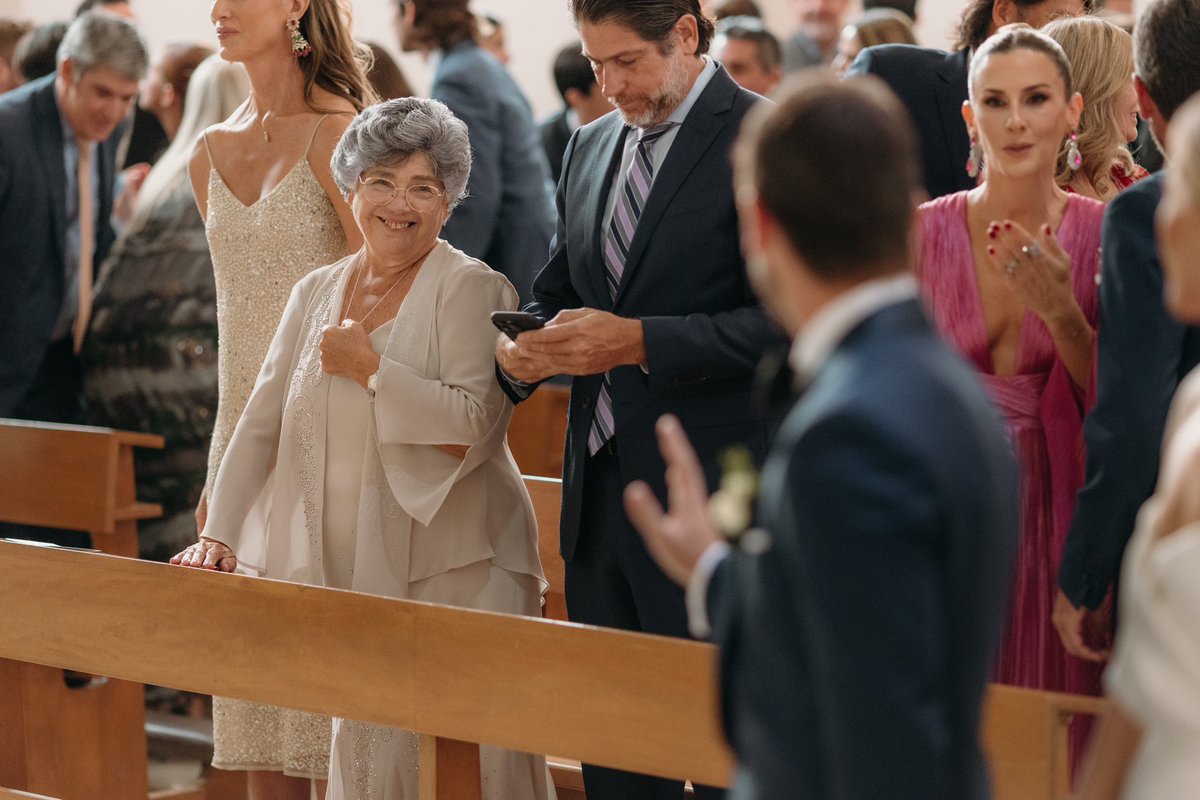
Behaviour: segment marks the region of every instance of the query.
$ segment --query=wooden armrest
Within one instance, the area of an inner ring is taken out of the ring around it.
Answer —
[[[113,516],[115,522],[120,522],[132,520],[151,519],[162,517],[162,505],[153,503],[136,502],[129,505],[114,509]]]

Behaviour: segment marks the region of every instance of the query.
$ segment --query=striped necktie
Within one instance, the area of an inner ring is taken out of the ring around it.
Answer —
[[[623,186],[617,198],[608,230],[605,237],[603,255],[607,282],[611,298],[615,299],[625,268],[626,262],[638,221],[653,183],[654,169],[651,152],[653,146],[675,123],[668,122],[646,130],[641,134]],[[594,455],[614,434],[614,423],[610,390],[610,374],[605,373],[596,403],[588,439],[588,453]]]

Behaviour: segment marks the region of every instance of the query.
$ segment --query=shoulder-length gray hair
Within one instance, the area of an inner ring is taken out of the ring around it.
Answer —
[[[451,209],[465,196],[472,161],[467,126],[451,112],[447,106],[437,100],[417,98],[400,98],[376,104],[364,109],[350,124],[336,147],[331,162],[331,172],[344,196],[354,191],[363,172],[374,168],[393,165],[404,161],[417,152],[428,157],[434,168],[435,175],[445,188]]]

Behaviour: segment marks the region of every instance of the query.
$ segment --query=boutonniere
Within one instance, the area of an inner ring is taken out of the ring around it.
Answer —
[[[749,552],[761,552],[769,546],[769,538],[764,530],[751,528],[760,488],[760,477],[749,450],[742,446],[733,446],[720,453],[721,476],[718,488],[709,499],[708,510],[710,521],[724,537]]]

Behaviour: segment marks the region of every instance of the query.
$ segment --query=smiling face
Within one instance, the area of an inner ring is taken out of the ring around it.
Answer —
[[[1058,154],[1063,141],[1077,125],[1082,108],[1082,100],[1078,94],[1067,97],[1063,78],[1054,61],[1044,53],[1029,49],[1017,49],[1009,52],[990,54],[974,73],[970,101],[964,108],[964,117],[972,137],[977,138],[983,148],[989,176],[1001,174],[1017,178],[1042,173],[1053,179]]]
[[[287,19],[292,16],[299,17],[302,10],[296,0],[213,0],[210,10],[210,19],[216,31],[220,56],[229,62],[242,63],[264,52],[289,57],[291,52],[290,36],[286,28]]]
[[[384,180],[399,190],[389,203],[381,205],[370,202],[361,191],[351,192],[348,199],[359,227],[364,237],[369,259],[382,266],[408,266],[422,259],[436,243],[449,214],[448,198],[443,193],[429,211],[417,211],[410,206],[405,190],[409,187],[423,185],[444,189],[429,158],[422,153],[415,153],[406,160],[392,165],[365,170],[360,177],[361,183]]]
[[[138,82],[106,67],[95,67],[77,76],[73,61],[66,59],[61,66],[56,87],[60,109],[77,137],[85,141],[96,142],[107,140],[129,113],[138,88]]]
[[[664,121],[685,98],[699,72],[701,62],[696,56],[698,40],[695,18],[689,15],[681,17],[671,35],[672,50],[664,55],[657,43],[645,40],[631,29],[615,22],[581,23],[579,30],[583,44],[583,53],[589,60],[603,95],[616,107],[627,124],[641,128],[649,128]]]

